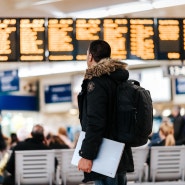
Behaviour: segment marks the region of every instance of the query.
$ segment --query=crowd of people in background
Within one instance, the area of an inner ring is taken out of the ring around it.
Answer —
[[[148,146],[169,146],[180,145],[184,145],[185,143],[185,116],[180,114],[181,107],[177,105],[172,108],[172,110],[171,114],[167,117],[163,118],[162,122],[157,133],[152,133],[150,139]]]
[[[51,133],[44,133],[44,125],[34,124],[31,134],[23,128],[22,128],[15,133],[11,133],[9,137],[3,135],[2,130],[0,124],[0,184],[7,185],[12,185],[14,181],[14,151],[18,150],[49,149],[68,149],[75,148],[78,136],[74,137],[77,138],[73,142],[69,139],[66,128],[62,127],[58,128],[57,134]],[[171,115],[167,117],[163,118],[157,133],[152,133],[150,137],[149,141],[146,146],[150,147],[159,146],[166,146],[185,145],[185,116],[180,115],[180,110],[181,110],[180,106],[174,106],[172,109]],[[11,154],[7,151],[12,151]],[[148,159],[149,161],[149,156]]]
[[[44,126],[39,124],[37,124],[33,126],[31,133],[29,133],[22,128],[16,133],[12,133],[11,132],[10,137],[5,137],[2,132],[1,127],[0,128],[0,180],[0,184],[7,185],[14,185],[15,179],[14,175],[15,173],[15,151],[20,150],[33,150],[54,149],[68,149],[75,148],[76,143],[76,139],[72,142],[68,137],[67,132],[65,127],[60,127],[58,130],[58,134],[48,133],[46,134],[44,131]]]

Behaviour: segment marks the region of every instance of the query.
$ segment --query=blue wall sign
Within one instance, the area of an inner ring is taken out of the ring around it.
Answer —
[[[176,94],[178,95],[183,94],[185,94],[185,78],[177,78],[175,81]]]
[[[39,111],[38,98],[39,97],[33,96],[23,96],[9,95],[3,94],[5,95],[0,95],[0,110],[14,110],[18,111],[16,110],[29,111]]]
[[[45,103],[53,103],[68,102],[72,102],[72,97],[71,84],[60,84],[58,85],[51,85],[45,86],[44,95],[45,93]]]
[[[18,91],[19,89],[19,83],[18,70],[10,70],[8,71],[0,71],[0,92],[3,93],[7,92]]]

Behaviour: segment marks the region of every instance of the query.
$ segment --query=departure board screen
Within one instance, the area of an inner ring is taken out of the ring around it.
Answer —
[[[18,54],[17,45],[18,47],[17,38],[17,20],[14,18],[6,18],[4,19],[0,18],[0,61],[17,61],[17,52]]]
[[[158,38],[157,37],[158,45],[157,49],[158,51],[158,59],[161,60],[166,60],[170,59],[173,60],[180,59],[181,57],[181,50],[180,31],[180,19],[168,19],[164,18],[166,19],[157,19],[157,31],[158,31],[156,35]]]
[[[113,58],[122,59],[126,59],[127,57],[127,51],[128,33],[128,21],[127,19],[117,18],[114,19],[108,18],[107,19],[103,19],[103,39],[109,43],[111,47],[111,57]]]
[[[89,45],[91,41],[99,39],[103,39],[101,37],[101,20],[99,19],[76,19],[76,37],[77,51],[76,60],[86,60],[87,50]]]
[[[0,20],[0,62],[14,61],[27,62],[35,62],[48,61],[52,62],[57,61],[77,61],[86,60],[87,52],[90,42],[100,39],[107,41],[111,47],[111,58],[122,60],[128,59],[135,60],[184,60],[185,58],[185,18],[103,18],[100,19],[96,18],[79,18],[75,19],[71,18],[36,18],[32,17],[26,18],[8,18],[2,17]]]
[[[129,24],[130,22],[130,36],[129,40],[130,40],[129,50],[129,54],[128,58],[131,59],[137,59],[150,60],[155,59],[155,51],[154,32],[154,19],[141,19],[138,18],[134,19],[130,19]]]
[[[43,18],[22,18],[24,19],[20,19],[20,61],[44,61],[45,59],[45,19]]]
[[[67,19],[60,19],[52,18],[48,20],[48,45],[49,57],[48,57],[50,61],[74,60],[74,46],[73,27],[73,19],[65,18]]]
[[[182,40],[182,57],[181,55],[182,59],[185,59],[185,19],[182,19],[182,38],[184,38],[180,40]]]

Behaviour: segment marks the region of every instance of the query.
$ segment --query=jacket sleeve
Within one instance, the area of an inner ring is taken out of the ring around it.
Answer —
[[[87,87],[87,106],[86,104],[87,110],[87,119],[86,132],[85,139],[83,140],[81,149],[79,153],[83,158],[90,159],[92,160],[96,158],[104,134],[107,121],[107,114],[108,96],[106,92],[105,87],[102,83],[101,79],[96,78],[88,82]]]

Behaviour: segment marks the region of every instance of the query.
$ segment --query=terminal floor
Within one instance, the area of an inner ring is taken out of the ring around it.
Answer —
[[[146,182],[138,183],[132,182],[128,182],[127,185],[185,185],[185,180],[184,182],[180,181],[167,181],[163,182]]]
[[[166,181],[164,182],[153,182],[155,183],[151,182],[144,182],[140,183],[132,182],[128,182],[127,185],[185,185],[185,180],[184,182],[180,181]],[[81,184],[73,184],[74,185],[87,185],[87,184],[79,183]],[[95,185],[91,183],[92,184],[88,184],[90,185]],[[73,185],[71,184],[69,184],[69,185]]]
[[[155,183],[151,182],[141,182],[143,183],[135,182],[128,182],[127,185],[185,185],[185,180],[184,182],[180,181],[166,181],[164,182],[153,182]],[[67,185],[94,185],[94,183],[90,183],[86,184],[82,183],[78,184],[80,183],[67,183]],[[1,183],[0,185],[2,185]]]

